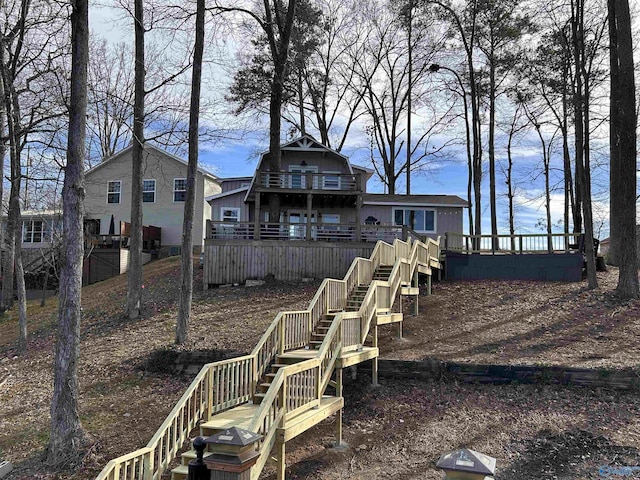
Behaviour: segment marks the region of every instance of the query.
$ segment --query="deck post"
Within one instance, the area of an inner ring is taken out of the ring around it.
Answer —
[[[372,386],[379,386],[378,377],[378,356],[372,359]],[[373,329],[373,347],[378,348],[378,326],[374,324]]]
[[[359,243],[362,239],[362,221],[361,216],[362,206],[363,202],[361,194],[358,194],[356,200],[356,215],[355,222],[356,220],[355,234],[356,236],[355,241]]]
[[[336,414],[336,428],[335,432],[336,438],[335,446],[338,447],[342,446],[342,432],[343,410],[341,407]],[[336,397],[343,397],[343,379],[342,368],[338,368],[335,370],[336,374]]]
[[[282,440],[277,440],[276,446],[277,452],[277,480],[285,480],[286,465],[285,460],[285,442]]]
[[[312,202],[313,197],[312,193],[307,193],[307,205],[306,232],[305,236],[307,241],[312,240],[312,224],[311,220],[312,210]]]
[[[254,214],[254,230],[253,239],[258,240],[260,239],[260,217],[261,203],[260,205],[261,198],[261,194],[258,190],[255,195]]]
[[[431,295],[432,293],[432,273],[430,273],[427,277],[427,295]]]

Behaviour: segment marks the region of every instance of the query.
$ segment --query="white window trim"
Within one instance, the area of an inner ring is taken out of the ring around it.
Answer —
[[[114,205],[121,204],[122,198],[122,181],[120,180],[111,180],[107,182],[107,190],[106,201],[107,205]],[[119,191],[117,192],[110,192],[109,189],[109,184],[111,183],[118,183],[119,187]],[[109,202],[109,197],[110,193],[113,194],[118,193],[118,202]]]
[[[392,225],[396,226],[395,219],[395,211],[403,211],[403,221],[404,219],[404,210],[421,210],[426,212],[428,211],[432,211],[434,216],[434,230],[416,230],[417,233],[437,233],[437,209],[433,208],[429,208],[409,206],[398,208],[392,208]]]
[[[237,221],[235,222],[230,221],[230,223],[240,223],[241,221],[241,208],[237,207],[220,207],[220,221],[223,222],[229,221],[230,220],[225,220],[223,213],[226,210],[232,211],[236,212],[237,216]]]
[[[51,236],[51,232],[47,228],[48,226],[45,220],[37,220],[32,219],[28,220],[22,220],[22,243],[36,244],[48,243]],[[39,222],[41,224],[40,233],[40,241],[36,242],[34,239],[35,230],[34,226],[35,222]],[[25,240],[25,235],[28,231],[27,224],[31,226],[30,236],[28,240]]]
[[[289,172],[292,173],[318,173],[318,167],[313,165],[289,165]],[[300,172],[293,172],[293,169],[299,169],[302,171]]]
[[[156,191],[157,183],[155,179],[143,179],[143,183],[142,192],[143,203],[156,203]],[[153,183],[153,191],[152,189],[153,195],[153,201],[151,202],[145,202],[144,199],[144,193],[150,193],[150,191],[145,191],[144,188],[144,182],[150,182],[152,181]]]
[[[323,190],[341,190],[341,181],[340,172],[338,171],[323,171],[322,173],[327,175],[328,176],[335,176],[337,180],[337,187],[327,187],[326,180],[326,176],[323,175],[322,179],[323,185]]]
[[[186,198],[186,187],[187,189],[186,180],[188,180],[184,177],[177,177],[173,179],[173,202],[176,203],[184,203],[186,200],[176,200],[175,194],[178,192],[184,192]],[[183,190],[176,190],[176,180],[184,180],[185,182],[185,189]]]
[[[305,174],[307,173],[318,174],[318,167],[313,165],[289,165],[289,173],[300,174],[301,176],[301,186],[300,188],[304,189],[308,188],[306,185],[306,178]],[[289,176],[289,188],[293,188],[293,176]],[[300,170],[295,172],[294,173],[293,169]],[[312,177],[312,183],[314,183],[314,179]]]

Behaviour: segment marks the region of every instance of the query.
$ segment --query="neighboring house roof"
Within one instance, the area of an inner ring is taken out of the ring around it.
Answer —
[[[89,175],[113,160],[120,157],[125,154],[130,152],[134,146],[130,145],[129,146],[118,152],[110,157],[105,159],[100,163],[87,171],[84,175]],[[149,143],[145,143],[144,148],[146,150],[153,150],[185,166],[188,166],[188,162],[179,157]],[[219,178],[213,174],[199,167],[197,171],[205,176],[209,177],[214,180],[219,181]]]
[[[245,191],[249,190],[249,186],[245,186],[245,187],[238,188],[236,189],[221,193],[212,195],[205,197],[205,201],[209,202],[217,199],[222,198],[239,193]]]
[[[244,180],[248,181],[252,180],[253,176],[244,176],[242,177],[229,177],[219,178],[217,179],[221,182],[238,181],[242,181]]]
[[[404,205],[438,207],[438,206],[457,207],[468,207],[468,202],[460,197],[453,195],[406,195],[394,194],[396,195],[368,193],[363,195],[363,204],[376,205]]]

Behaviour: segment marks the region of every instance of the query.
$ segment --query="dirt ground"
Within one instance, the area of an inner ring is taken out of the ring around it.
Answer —
[[[381,386],[373,388],[363,372],[345,388],[344,436],[348,449],[325,448],[333,443],[334,418],[288,443],[288,479],[359,479],[363,478],[442,479],[434,464],[441,453],[465,446],[498,458],[497,480],[602,478],[600,468],[640,465],[640,403],[636,393],[545,385],[462,385],[444,381],[428,383],[383,379]],[[31,308],[29,353],[22,357],[14,356],[15,320],[10,314],[0,320],[0,460],[10,460],[16,469],[9,479],[92,479],[109,459],[145,445],[190,381],[189,377],[157,373],[146,368],[153,352],[173,344],[178,280],[178,260],[170,259],[150,264],[145,271],[144,317],[132,323],[123,318],[126,278],[116,278],[83,289],[83,316],[80,373],[80,415],[92,445],[76,473],[52,475],[38,461],[48,437],[52,374],[55,304]],[[384,358],[417,359],[429,357],[473,363],[544,364],[617,368],[637,366],[640,302],[619,302],[612,294],[618,272],[599,273],[600,289],[586,292],[584,283],[496,282],[442,282],[435,285],[433,295],[420,297],[420,316],[405,318],[404,340],[396,340],[392,331],[382,330],[381,352]],[[196,293],[188,349],[212,349],[248,353],[279,310],[305,309],[319,283],[222,288]],[[269,466],[264,477],[274,476]]]

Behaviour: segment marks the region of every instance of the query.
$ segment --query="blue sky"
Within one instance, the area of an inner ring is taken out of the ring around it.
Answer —
[[[253,122],[253,133],[239,135],[239,140],[230,140],[213,145],[202,145],[200,153],[201,166],[222,177],[249,176],[253,174],[258,160],[258,153],[268,148],[268,122],[266,118],[257,123]],[[543,193],[543,178],[539,175],[541,159],[537,139],[532,137],[523,140],[522,146],[515,152],[516,169],[519,181],[516,197],[516,230],[522,233],[539,233],[545,228],[538,221],[545,218],[544,204],[540,199]],[[467,167],[462,146],[450,151],[447,161],[438,161],[429,172],[412,175],[412,194],[452,194],[467,200]],[[114,22],[114,18],[123,14],[109,8],[91,6],[90,17],[92,31],[112,41],[132,41],[132,28],[129,21],[122,19]],[[356,126],[352,131],[347,144],[342,151],[354,163],[371,168],[368,158],[367,140],[361,127]],[[498,217],[499,233],[508,233],[507,205],[505,195],[505,178],[499,167],[497,173],[498,197]],[[597,194],[594,203],[594,218],[596,225],[596,234],[602,238],[608,235],[608,227],[605,220],[608,216],[608,201]],[[482,230],[485,234],[490,232],[489,205],[489,174],[485,164],[483,182],[483,225]],[[229,80],[223,69],[217,67],[214,72],[208,72],[207,81],[217,86],[213,89],[218,96],[225,93]],[[553,230],[561,231],[558,221],[563,217],[563,193],[559,190],[552,193],[552,222],[555,226]],[[372,177],[368,185],[369,192],[383,192],[383,186]],[[560,158],[556,157],[551,161],[556,179],[562,164]],[[599,169],[593,174],[600,184],[607,183],[601,178],[607,176],[606,169]],[[405,193],[405,176],[397,184],[397,193]],[[504,152],[497,149],[498,162],[504,162]],[[414,125],[420,125],[419,111],[414,117]],[[467,218],[464,225],[467,230]],[[487,155],[485,151],[484,156],[486,162]]]
[[[514,162],[521,178],[516,194],[515,222],[518,233],[542,233],[545,227],[538,223],[546,217],[543,199],[543,185],[541,177],[527,182],[526,177],[539,171],[540,153],[533,145],[515,150]],[[201,149],[200,160],[203,167],[221,177],[252,176],[258,161],[258,153],[267,149],[268,143],[267,132],[266,128],[237,141],[230,141]],[[467,169],[466,160],[460,156],[459,150],[452,147],[452,152],[447,161],[438,162],[429,172],[412,175],[412,194],[443,194],[456,195],[467,200]],[[498,191],[498,221],[499,233],[508,233],[507,201],[504,195],[505,187],[504,176],[498,167],[497,177]],[[357,146],[355,139],[342,151],[356,164],[370,168],[367,148]],[[551,207],[554,230],[561,232],[562,228],[558,223],[563,216],[564,193],[560,190],[552,193]],[[594,198],[596,233],[601,238],[608,236],[608,228],[605,224],[599,228],[602,217],[606,217],[609,205],[600,198]],[[489,188],[489,175],[485,164],[483,182],[483,233],[490,233]],[[368,191],[380,193],[384,191],[382,184],[373,177],[368,183]],[[398,184],[398,193],[405,193],[405,179],[404,174]],[[557,177],[561,166],[560,158],[556,158],[552,163]],[[594,173],[599,177],[606,175],[606,171],[599,169]],[[498,151],[498,162],[504,162],[504,156]],[[467,221],[466,215],[463,224],[467,232]]]

